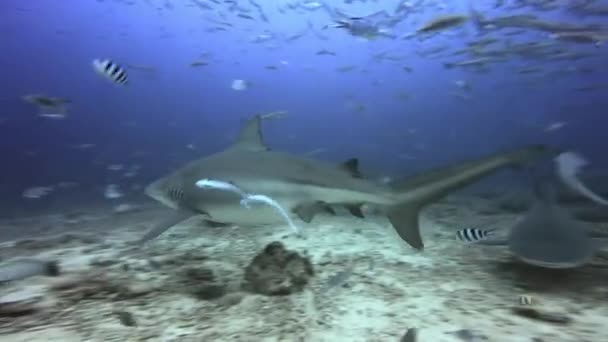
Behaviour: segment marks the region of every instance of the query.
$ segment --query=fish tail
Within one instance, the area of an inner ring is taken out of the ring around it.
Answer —
[[[419,211],[427,205],[435,202],[448,194],[475,182],[497,170],[505,167],[524,164],[554,154],[553,150],[544,146],[534,145],[509,151],[497,153],[473,160],[456,163],[450,166],[428,171],[418,176],[395,182],[391,184],[397,198],[396,203],[388,208],[388,218],[401,238],[414,248],[420,250],[424,248],[419,225]]]

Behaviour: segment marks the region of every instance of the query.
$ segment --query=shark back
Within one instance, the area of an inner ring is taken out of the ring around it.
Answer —
[[[197,187],[196,182],[202,179],[213,179],[232,184],[247,193],[262,194],[271,198],[289,211],[296,214],[306,221],[310,221],[316,212],[329,211],[328,204],[359,205],[366,203],[373,203],[381,206],[394,204],[395,198],[390,188],[362,178],[357,168],[357,159],[352,159],[343,164],[337,165],[286,153],[270,150],[263,144],[260,129],[260,117],[253,117],[242,129],[236,142],[225,150],[210,156],[196,160],[150,184],[145,191],[149,196],[174,209],[188,210],[193,214],[204,214],[219,222],[258,224],[272,223],[280,218],[267,208],[249,210],[240,206],[240,199],[237,194],[211,189],[204,190]],[[301,215],[302,207],[307,214]]]

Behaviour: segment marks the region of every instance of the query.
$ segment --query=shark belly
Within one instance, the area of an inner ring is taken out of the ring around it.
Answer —
[[[284,223],[284,220],[272,207],[261,204],[255,204],[248,208],[241,206],[238,202],[234,204],[218,205],[205,206],[205,210],[212,220],[215,221],[225,223],[231,223],[239,225],[262,225],[279,224]]]
[[[273,179],[262,179],[257,177],[249,179],[233,179],[233,183],[248,194],[259,194],[267,196],[276,201],[287,213],[291,218],[298,217],[296,213],[297,208],[314,203],[333,204],[370,203],[377,205],[391,205],[394,200],[390,194],[378,193],[369,193],[348,189],[334,188],[308,184],[299,184]],[[206,190],[200,189],[200,195],[204,197],[197,209],[209,215],[214,221],[239,224],[270,224],[281,223],[285,221],[276,210],[270,206],[262,203],[257,203],[248,208],[241,205],[239,196],[233,196],[210,200],[209,196],[216,192],[218,196],[223,195],[214,190]]]

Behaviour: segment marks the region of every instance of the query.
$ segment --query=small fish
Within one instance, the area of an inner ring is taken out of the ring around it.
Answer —
[[[324,6],[320,2],[314,1],[308,1],[299,4],[300,7],[309,10],[315,10],[320,8]]]
[[[266,120],[273,119],[277,119],[286,117],[289,113],[288,111],[284,110],[280,110],[276,111],[273,111],[261,113],[256,114],[259,115],[261,119]]]
[[[26,189],[23,191],[22,195],[24,198],[33,199],[38,199],[43,197],[49,194],[54,188],[51,186],[44,186],[40,187],[34,187]]]
[[[464,22],[468,20],[468,16],[462,15],[449,15],[445,16],[441,16],[434,19],[428,22],[416,31],[419,33],[429,32],[433,32],[450,28],[463,24]]]
[[[132,211],[137,207],[133,205],[128,203],[122,203],[113,207],[113,212],[116,213],[123,213],[127,212]]]
[[[107,170],[112,171],[119,171],[124,169],[124,165],[120,164],[112,164],[107,166]]]
[[[531,305],[533,301],[533,297],[530,295],[520,295],[519,298],[519,304],[522,305]]]
[[[469,91],[471,90],[471,86],[470,83],[464,80],[458,80],[454,81],[454,83],[455,86],[464,90]]]
[[[243,91],[248,89],[250,85],[250,83],[244,80],[238,79],[234,80],[233,80],[231,84],[231,88],[236,91]]]
[[[207,66],[209,63],[205,61],[195,61],[190,64],[191,67],[196,67]]]
[[[64,113],[40,113],[39,116],[42,117],[52,119],[57,119],[61,120],[66,118],[66,114]]]
[[[104,192],[104,197],[107,199],[115,199],[123,197],[123,195],[120,190],[117,184],[108,184]]]
[[[20,280],[34,276],[42,275],[45,276],[58,276],[60,272],[60,269],[57,262],[28,258],[20,259],[13,260],[4,264],[0,265],[0,283]]]
[[[483,67],[487,64],[492,61],[492,59],[488,57],[481,57],[473,59],[457,62],[450,62],[444,63],[444,67],[448,68],[448,69],[456,67]]]
[[[344,66],[336,68],[336,71],[339,72],[348,72],[353,70],[357,68],[356,66],[352,65],[346,65],[348,66]]]
[[[342,286],[347,283],[347,282],[351,277],[353,273],[354,269],[354,265],[352,264],[345,269],[329,277],[321,290],[321,293],[326,293],[332,289],[338,287]]]
[[[316,55],[327,55],[336,56],[336,53],[329,50],[323,49],[322,49],[318,51],[317,50]]]
[[[72,101],[57,97],[50,97],[45,95],[39,94],[30,94],[22,97],[23,100],[29,103],[36,105],[38,108],[38,116],[53,119],[66,119],[66,106]]]
[[[274,39],[274,36],[270,34],[260,34],[250,40],[250,42],[255,43],[263,43],[270,40]]]
[[[544,129],[545,132],[551,132],[556,131],[566,126],[566,122],[561,122],[554,122],[546,126]]]
[[[127,85],[128,77],[126,71],[119,65],[109,59],[104,59],[102,60],[98,59],[94,59],[92,63],[94,70],[100,75],[119,85]]]
[[[461,230],[457,231],[457,236],[458,240],[469,243],[472,243],[484,240],[493,234],[493,230],[485,230],[474,228],[466,228]]]
[[[255,20],[255,18],[247,14],[241,13],[237,14],[238,17],[249,20]]]

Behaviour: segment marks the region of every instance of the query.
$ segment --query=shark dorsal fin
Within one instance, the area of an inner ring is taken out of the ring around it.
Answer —
[[[352,177],[357,178],[361,178],[361,174],[359,170],[359,162],[357,158],[351,158],[340,164],[340,168],[346,171],[351,174]]]
[[[263,142],[261,128],[261,123],[262,119],[260,115],[256,115],[248,119],[248,120],[241,129],[238,136],[231,149],[235,149],[244,150],[255,152],[260,152],[269,150],[267,146]]]

